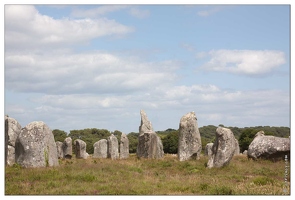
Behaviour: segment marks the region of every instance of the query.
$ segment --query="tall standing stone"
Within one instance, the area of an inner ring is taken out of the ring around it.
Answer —
[[[201,139],[200,133],[198,127],[197,120],[196,116],[194,112],[190,112],[183,116],[180,121],[179,127],[179,131],[178,152],[178,160],[183,161],[191,159],[199,159],[201,152],[202,148]]]
[[[77,139],[74,141],[75,147],[75,152],[76,158],[81,159],[87,159],[89,155],[86,151],[86,144],[83,140],[79,139]]]
[[[290,138],[285,138],[272,136],[264,135],[264,131],[259,131],[255,136],[254,140],[251,143],[248,148],[247,154],[249,158],[255,159],[255,160],[259,158],[268,159],[274,161],[285,159],[285,156],[287,156],[287,159],[290,159]]]
[[[107,148],[108,149],[107,141],[106,139],[102,139],[100,140],[95,143],[94,143],[93,147],[94,145],[94,149],[93,158],[107,158],[107,150],[108,152]]]
[[[21,131],[21,125],[13,118],[6,116],[5,117],[5,163],[10,166],[14,164],[15,162],[15,142]]]
[[[227,165],[231,160],[236,150],[236,140],[233,133],[230,129],[222,127],[218,127],[216,130],[216,136],[215,141],[212,148],[212,154],[209,158],[207,165],[208,168],[217,167],[221,167]]]
[[[57,148],[54,139],[53,133],[45,123],[41,121],[34,121],[25,126],[21,131],[16,141],[15,145],[15,154],[16,162],[26,168],[35,167],[58,166]]]
[[[107,140],[108,146],[107,157],[112,159],[113,160],[119,159],[119,153],[118,144],[118,140],[112,133],[111,136],[109,136]]]
[[[63,159],[64,158],[63,147],[63,143],[59,141],[56,141],[57,152],[58,158],[59,159]]]
[[[120,141],[120,159],[125,159],[129,157],[129,140],[126,134],[122,133]]]
[[[137,151],[137,157],[150,158],[156,159],[163,158],[164,155],[163,146],[161,139],[153,130],[151,122],[148,119],[146,113],[142,110],[140,111],[141,117],[141,123],[139,127],[139,133]]]
[[[71,159],[72,157],[72,141],[71,137],[67,137],[67,139],[66,137],[63,143],[63,150],[64,158],[67,159]]]

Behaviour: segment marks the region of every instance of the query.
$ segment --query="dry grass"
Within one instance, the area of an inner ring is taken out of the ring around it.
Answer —
[[[242,155],[235,156],[229,165],[225,167],[208,169],[204,166],[207,162],[208,158],[204,157],[197,161],[189,161],[179,162],[177,158],[170,155],[165,155],[164,159],[158,160],[137,159],[135,155],[131,155],[129,159],[123,160],[97,159],[90,158],[86,160],[80,159],[64,160],[60,160],[60,166],[53,168],[22,169],[17,165],[5,168],[5,195],[31,195],[40,194],[44,195],[48,194],[61,195],[128,195],[132,194],[139,195],[162,195],[166,194],[173,195],[257,195],[284,195],[285,161],[275,162],[264,160],[253,161]],[[287,194],[290,194],[289,186],[290,176],[288,175],[288,183]]]

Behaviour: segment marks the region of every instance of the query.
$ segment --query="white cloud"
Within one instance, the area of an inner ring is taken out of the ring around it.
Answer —
[[[149,10],[143,10],[135,7],[131,7],[129,11],[130,15],[131,15],[135,17],[141,19],[149,17],[150,13]]]
[[[101,6],[89,9],[80,9],[76,8],[71,12],[71,16],[75,17],[90,18],[94,18],[98,17],[102,15],[105,15],[109,13],[118,11],[124,9],[128,8],[128,6],[118,5],[103,5]]]
[[[213,71],[220,71],[232,73],[236,74],[255,75],[260,75],[269,73],[277,69],[286,62],[284,53],[280,51],[268,50],[213,50],[208,53],[212,57],[206,64],[202,66],[203,69]]]
[[[9,50],[13,49],[18,51],[21,49],[29,49],[31,50],[40,48],[40,46],[45,47],[57,46],[61,47],[64,45],[76,45],[80,43],[84,44],[97,37],[108,36],[112,35],[119,36],[132,32],[134,28],[117,23],[116,21],[105,18],[91,19],[87,18],[74,20],[69,18],[57,19],[41,14],[32,6],[27,5],[5,5],[5,44],[7,49]]]
[[[70,54],[45,54],[41,55],[37,54],[8,54],[5,58],[5,78],[6,88],[12,90],[22,92],[30,91],[32,92],[52,94],[73,93],[115,93],[113,92],[123,93],[151,88],[161,84],[168,84],[176,78],[175,71],[180,63],[171,61],[157,62],[143,62],[139,60],[100,52],[90,52],[92,53]]]

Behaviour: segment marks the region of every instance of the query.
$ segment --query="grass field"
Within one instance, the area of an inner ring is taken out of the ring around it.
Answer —
[[[242,155],[235,156],[227,167],[207,169],[205,166],[207,162],[208,158],[203,156],[198,160],[193,160],[180,162],[177,158],[171,155],[166,155],[163,159],[157,160],[137,159],[135,155],[131,155],[129,159],[123,160],[97,159],[89,158],[86,160],[80,159],[60,160],[60,167],[37,168],[25,169],[17,165],[5,168],[5,195],[78,195],[183,195],[277,195],[290,194],[290,173],[289,168],[286,176],[287,182],[285,182],[285,161],[273,162],[266,160],[257,160],[259,161],[248,160],[246,156]]]

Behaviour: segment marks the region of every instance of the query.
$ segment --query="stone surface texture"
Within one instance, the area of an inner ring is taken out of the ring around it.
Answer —
[[[77,139],[74,141],[75,147],[75,152],[76,158],[81,159],[87,159],[89,155],[86,151],[86,144],[83,140],[79,139]]]
[[[94,145],[94,151],[93,158],[107,158],[107,154],[108,148],[107,140],[106,139],[102,139],[100,140],[95,143],[94,143],[93,147]]]
[[[216,136],[215,141],[212,148],[212,154],[209,158],[207,165],[208,168],[217,167],[222,167],[230,163],[231,160],[236,150],[236,140],[233,133],[230,129],[222,127],[218,127],[216,130]]]
[[[183,161],[191,159],[199,159],[201,152],[202,148],[201,139],[200,133],[198,127],[197,120],[196,116],[194,112],[189,112],[180,119],[179,130],[178,152],[178,160]]]
[[[163,146],[161,139],[154,131],[151,123],[148,119],[146,114],[142,109],[140,112],[141,118],[141,122],[139,128],[139,133],[137,151],[137,157],[140,158],[145,158],[158,159],[163,158],[164,155]]]
[[[120,159],[125,159],[129,157],[129,140],[126,134],[122,133],[120,140]]]
[[[113,160],[119,159],[119,152],[118,145],[118,141],[117,137],[112,134],[108,137],[107,142],[108,146],[107,157],[112,159]]]
[[[55,144],[53,133],[45,123],[41,121],[34,121],[25,126],[21,131],[16,141],[15,145],[15,149],[16,163],[20,164],[24,168],[36,167],[59,166],[58,160],[56,142]]]
[[[63,143],[63,148],[62,146],[63,150],[63,154],[65,159],[71,159],[72,157],[72,141],[71,137],[67,137],[67,139],[66,137]]]
[[[205,150],[205,155],[207,156],[211,156],[212,155],[212,151],[213,143],[208,143],[207,145],[206,143]]]
[[[264,135],[264,131],[259,131],[255,136],[254,140],[251,143],[248,148],[248,150],[247,154],[249,158],[256,159],[260,158],[267,159],[275,161],[279,160],[284,159],[286,155],[290,158],[290,138],[285,138],[272,136]]]
[[[63,143],[59,141],[56,141],[55,144],[56,144],[57,156],[58,159],[63,159],[64,157],[64,153],[62,147],[63,147]]]
[[[5,117],[5,158],[5,164],[9,166],[12,166],[15,162],[15,142],[21,131],[21,125],[13,118],[6,116]]]

